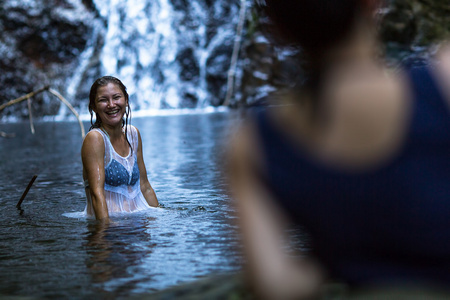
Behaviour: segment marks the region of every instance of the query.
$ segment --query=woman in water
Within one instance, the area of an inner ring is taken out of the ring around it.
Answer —
[[[253,117],[239,130],[232,147],[231,182],[237,206],[250,277],[259,295],[272,299],[302,299],[317,296],[327,280],[336,280],[348,286],[351,294],[357,291],[376,296],[369,299],[387,299],[399,289],[398,299],[411,299],[422,294],[424,299],[443,289],[449,298],[450,273],[450,48],[443,43],[435,62],[393,73],[380,63],[379,48],[374,17],[378,1],[368,0],[265,0],[264,10],[275,27],[276,36],[291,45],[298,45],[307,57],[309,78],[302,86],[279,97],[277,106],[267,108]],[[298,256],[286,253],[289,243],[285,235],[293,225],[306,232],[309,251]]]
[[[109,76],[105,76],[96,80],[92,85],[89,96],[89,109],[91,116],[91,127],[83,142],[81,153],[83,165],[83,174],[87,199],[87,203],[85,211],[88,216],[94,216],[98,220],[108,220],[110,213],[138,211],[159,205],[156,195],[148,179],[146,169],[143,158],[142,143],[139,131],[134,126],[127,124],[130,110],[128,95],[126,88],[119,79]],[[93,112],[96,116],[96,122],[92,123]]]

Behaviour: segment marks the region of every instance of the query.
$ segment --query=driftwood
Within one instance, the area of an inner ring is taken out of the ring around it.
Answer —
[[[31,98],[36,95],[42,92],[47,91],[55,96],[64,104],[70,109],[77,119],[80,126],[82,139],[85,135],[85,130],[81,120],[78,114],[69,102],[59,93],[55,90],[49,87],[50,86],[46,86],[42,88],[27,94],[23,96],[0,105],[0,112],[5,109],[5,108],[21,102],[27,100],[28,100],[29,117],[30,121],[31,132],[34,134],[34,128],[32,119],[31,106]],[[14,136],[1,132],[0,131],[0,136],[5,137],[9,137]]]
[[[21,208],[21,205],[26,196],[35,180],[37,177],[37,175],[34,175],[32,179],[30,181],[27,187],[21,197],[19,201],[16,206],[18,210],[19,209]]]
[[[241,0],[240,7],[239,21],[235,38],[231,61],[230,66],[228,73],[227,84],[227,92],[225,100],[223,104],[225,106],[229,106],[231,98],[234,92],[234,87],[235,71],[239,54],[241,44],[242,36],[242,32],[244,27],[245,21],[246,11],[247,5],[246,0]]]

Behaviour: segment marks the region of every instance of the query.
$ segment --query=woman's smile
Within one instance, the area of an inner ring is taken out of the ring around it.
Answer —
[[[102,121],[102,123],[114,126],[118,124],[122,125],[122,119],[125,113],[126,106],[128,101],[119,87],[112,83],[109,83],[105,86],[99,87],[97,92],[95,104],[95,111]]]

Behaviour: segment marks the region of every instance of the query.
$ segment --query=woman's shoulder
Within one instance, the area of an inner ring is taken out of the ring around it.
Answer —
[[[105,144],[104,139],[102,133],[98,130],[92,130],[88,132],[83,141],[81,152],[83,158],[92,157],[103,157],[105,153]]]
[[[450,41],[443,44],[436,57],[437,59],[436,67],[434,70],[439,87],[441,88],[450,108]]]
[[[127,125],[126,126],[127,132],[128,130],[131,134],[135,135],[133,134],[138,134],[139,132],[139,131],[136,126],[129,124]]]
[[[83,141],[83,146],[89,145],[100,144],[104,146],[104,139],[103,135],[101,131],[95,128],[94,128],[87,133]]]
[[[130,124],[126,126],[127,134],[127,135],[131,144],[132,144],[132,149],[133,147],[136,151],[137,150],[139,146],[139,142],[140,134],[138,128]]]
[[[99,138],[103,136],[102,131],[100,129],[96,128],[92,128],[86,135],[85,137],[85,141],[87,138],[92,139]]]

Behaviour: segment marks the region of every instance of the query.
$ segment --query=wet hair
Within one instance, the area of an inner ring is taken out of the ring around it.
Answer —
[[[101,119],[96,112],[96,119],[94,123],[93,120],[94,109],[96,104],[95,100],[97,95],[98,89],[107,85],[111,83],[119,87],[127,101],[127,106],[125,112],[125,119],[122,119],[122,127],[125,126],[125,136],[128,143],[131,146],[130,142],[128,141],[127,130],[128,124],[131,124],[131,111],[129,103],[129,96],[127,92],[126,86],[117,78],[112,76],[104,76],[95,80],[91,87],[89,95],[89,103],[88,107],[91,118],[91,126],[89,130],[96,128],[100,128],[102,124],[101,123]]]

